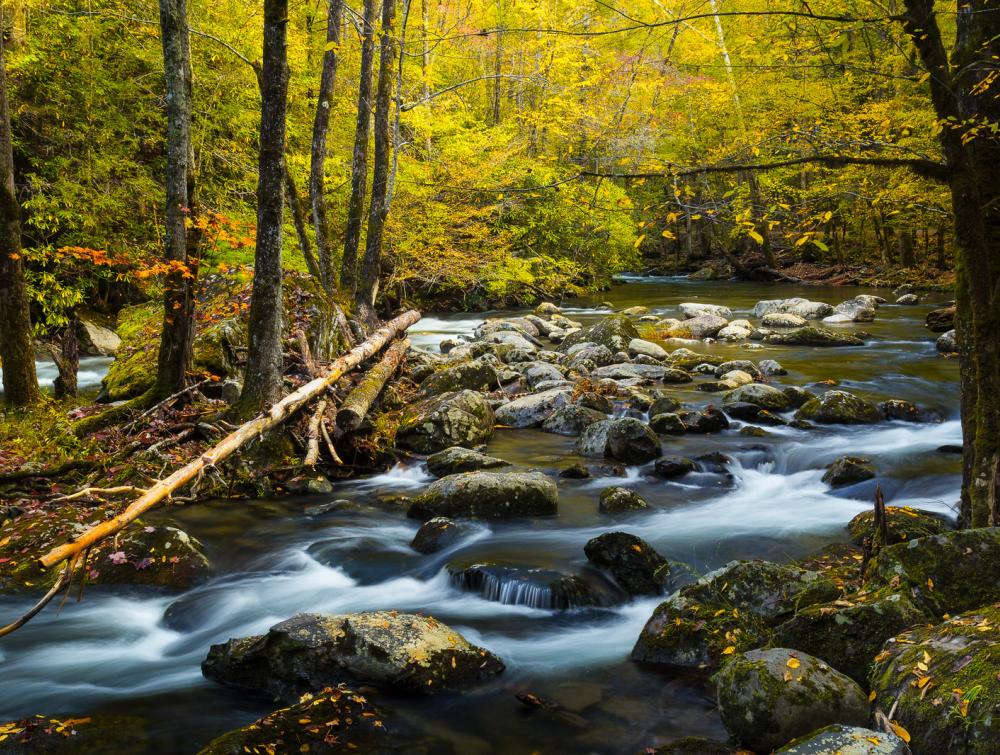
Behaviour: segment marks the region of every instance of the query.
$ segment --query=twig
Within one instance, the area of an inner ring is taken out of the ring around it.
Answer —
[[[337,453],[331,438],[327,430],[326,423],[321,420],[320,426],[325,442],[333,462],[339,465],[343,465],[344,463]]]
[[[167,397],[155,405],[145,411],[133,420],[123,426],[122,430],[127,431],[137,425],[142,419],[153,414],[171,402],[187,394],[196,390],[213,381],[206,379],[191,385]]]
[[[127,493],[135,495],[140,495],[146,493],[145,489],[129,485],[125,485],[108,488],[100,488],[88,487],[72,494],[56,497],[50,501],[54,503],[75,500],[82,498],[94,497],[100,499],[100,495],[113,495]]]
[[[323,399],[318,402],[317,407],[309,423],[308,429],[307,448],[307,452],[304,461],[304,465],[308,467],[314,467],[319,457],[319,430],[326,409],[327,401]]]
[[[63,570],[59,577],[50,590],[27,612],[15,621],[0,628],[0,638],[12,633],[27,623],[45,607],[60,591],[67,583],[70,576],[73,564],[73,560],[67,560]]]

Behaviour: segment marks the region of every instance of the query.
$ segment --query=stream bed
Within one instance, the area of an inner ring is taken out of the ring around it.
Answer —
[[[650,464],[584,480],[558,479],[559,470],[577,461],[602,466],[574,455],[574,439],[533,430],[499,429],[486,450],[524,469],[540,469],[559,481],[560,511],[554,518],[480,523],[459,543],[432,555],[419,555],[408,546],[420,524],[391,509],[387,497],[417,494],[433,480],[420,461],[407,462],[375,477],[338,483],[330,497],[214,503],[158,512],[202,542],[218,576],[182,595],[124,594],[89,589],[82,602],[48,609],[27,628],[0,642],[0,721],[41,713],[51,716],[111,714],[140,717],[137,752],[190,753],[227,730],[247,724],[275,706],[203,679],[199,666],[211,644],[260,632],[295,613],[396,609],[431,614],[498,655],[508,667],[496,680],[464,694],[423,699],[379,696],[388,725],[420,730],[439,753],[630,753],[683,736],[726,737],[708,690],[695,679],[639,668],[628,653],[660,598],[644,598],[611,607],[556,610],[495,602],[459,589],[446,566],[487,561],[581,573],[589,569],[582,547],[592,537],[614,529],[638,534],[666,557],[705,571],[737,558],[788,561],[848,537],[844,527],[855,514],[870,508],[876,480],[834,490],[820,480],[826,464],[847,453],[873,459],[889,503],[952,513],[959,496],[961,457],[938,448],[960,444],[957,362],[939,357],[923,317],[948,297],[930,293],[919,306],[882,305],[875,322],[839,326],[872,334],[863,347],[825,349],[772,346],[749,352],[737,344],[696,345],[697,352],[779,361],[789,372],[772,382],[822,390],[824,379],[872,400],[903,399],[935,412],[941,421],[928,423],[887,422],[863,427],[772,428],[765,438],[742,437],[735,429],[717,435],[664,437],[664,452],[688,457],[719,450],[734,459],[724,474],[695,474],[673,482],[653,477]],[[758,300],[799,296],[832,304],[874,290],[636,278],[590,299],[567,302],[563,313],[588,325],[607,312],[594,309],[601,300],[620,308],[644,304],[655,315],[674,316],[678,302],[722,303],[744,317]],[[432,351],[443,337],[471,333],[483,315],[427,315],[411,332],[415,345]],[[596,511],[600,489],[610,485],[628,485],[647,499],[653,510],[624,520],[610,520]],[[674,396],[696,407],[720,402],[721,396],[696,391],[693,384],[677,386]],[[556,704],[553,709],[527,710],[514,697],[527,691]],[[11,617],[28,607],[28,599],[0,598],[0,617]],[[336,498],[356,503],[325,514],[315,508]]]

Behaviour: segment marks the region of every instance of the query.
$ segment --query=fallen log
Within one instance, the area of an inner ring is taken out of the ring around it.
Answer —
[[[334,361],[324,374],[303,385],[231,433],[213,448],[166,478],[155,482],[144,493],[118,515],[90,528],[71,541],[53,549],[38,560],[43,567],[50,568],[81,553],[96,543],[118,532],[144,513],[172,495],[175,491],[227,458],[248,442],[279,425],[310,401],[319,396],[342,376],[376,354],[391,341],[420,319],[420,312],[412,310],[397,317],[373,333],[368,339]]]
[[[403,339],[393,344],[386,352],[381,361],[364,376],[345,398],[336,416],[337,426],[346,431],[356,430],[362,422],[387,381],[396,371],[403,360],[410,346],[409,339]]]

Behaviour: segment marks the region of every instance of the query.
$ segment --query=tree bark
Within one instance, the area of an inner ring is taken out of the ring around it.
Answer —
[[[394,23],[395,19],[395,0],[382,0],[382,28],[380,46],[379,72],[374,121],[374,149],[372,191],[366,237],[365,253],[362,264],[360,285],[356,299],[360,317],[369,325],[376,323],[375,302],[378,294],[384,227],[389,207],[389,187],[392,144],[390,118],[393,102],[393,68],[395,57]]]
[[[1000,319],[1000,144],[988,130],[978,130],[981,123],[1000,123],[1000,103],[990,82],[1000,50],[1000,19],[995,0],[973,0],[960,4],[957,18],[956,42],[950,64],[943,43],[932,0],[905,0],[904,29],[910,36],[928,73],[932,102],[939,121],[951,125],[940,130],[939,139],[947,163],[955,227],[956,255],[956,328],[959,340],[964,444],[961,522],[967,526],[1000,525],[1000,497],[998,493],[1000,466],[1000,340],[997,336]]]
[[[43,567],[50,568],[79,554],[96,543],[120,531],[142,514],[166,499],[208,467],[217,466],[247,443],[283,422],[309,402],[323,393],[347,372],[379,352],[386,344],[420,319],[420,312],[411,310],[396,318],[377,331],[367,340],[333,362],[325,374],[310,381],[231,433],[218,444],[166,478],[155,482],[137,499],[118,515],[90,528],[70,542],[55,548],[39,559]]]
[[[364,0],[363,26],[357,116],[352,161],[351,186],[341,272],[341,285],[352,297],[357,293],[358,263],[358,253],[363,224],[368,166],[368,146],[371,120],[374,55],[374,44],[376,0]]]
[[[164,289],[164,314],[157,366],[157,380],[153,392],[159,396],[169,395],[183,388],[191,364],[194,335],[194,285],[197,269],[191,247],[196,237],[193,228],[189,233],[188,224],[193,218],[194,185],[191,132],[192,82],[186,0],[160,0],[160,20],[166,89],[166,114],[167,118],[165,236],[164,258],[171,267],[167,274]]]
[[[284,168],[285,191],[299,246],[307,269],[312,276],[322,282],[323,278],[317,257],[313,254],[307,231],[307,221],[298,190],[286,160]]]
[[[3,35],[0,33],[0,361],[2,365],[4,394],[6,402],[13,406],[28,406],[37,401],[40,395],[36,376],[28,298],[24,273],[21,242],[20,209],[17,198],[14,177],[13,151]]]
[[[362,378],[343,401],[336,417],[337,425],[345,431],[352,431],[359,427],[376,399],[387,382],[397,370],[405,357],[410,345],[409,339],[403,339],[394,343],[386,352],[382,360],[366,374]]]
[[[335,286],[330,237],[326,215],[324,187],[327,140],[331,115],[332,99],[340,54],[340,30],[343,12],[343,0],[328,0],[326,46],[324,51],[320,85],[312,134],[309,192],[321,280],[327,292],[332,293]]]
[[[242,393],[234,409],[237,416],[250,417],[275,402],[280,394],[282,381],[282,245],[284,160],[288,80],[287,45],[288,0],[264,0],[264,43],[261,76],[261,122],[260,127],[257,229],[254,276],[249,317],[249,349]]]
[[[57,345],[50,346],[50,351],[59,373],[54,382],[54,394],[57,399],[78,394],[79,345],[77,331],[79,320],[73,311]]]

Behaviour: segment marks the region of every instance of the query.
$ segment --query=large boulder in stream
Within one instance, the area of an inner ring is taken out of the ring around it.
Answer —
[[[596,422],[606,419],[606,414],[587,407],[576,404],[569,404],[558,409],[543,422],[541,429],[546,432],[573,437],[579,436],[587,427]]]
[[[567,335],[560,345],[560,350],[566,352],[575,344],[589,342],[606,347],[613,353],[626,351],[632,340],[639,337],[639,333],[632,321],[625,315],[615,314],[605,318],[596,324]]]
[[[510,462],[469,449],[458,446],[453,446],[428,457],[426,462],[429,473],[438,478],[464,472],[492,469],[510,466]]]
[[[499,407],[496,411],[496,420],[499,425],[515,428],[526,428],[538,426],[559,408],[569,404],[573,391],[562,388],[556,388],[535,394],[526,395],[515,399]]]
[[[831,390],[816,398],[811,399],[801,406],[795,415],[797,419],[803,419],[824,424],[873,424],[881,421],[881,416],[876,406],[847,391],[837,390]]]
[[[283,700],[296,700],[304,693],[316,692],[341,683],[382,685],[401,691],[423,694],[465,689],[503,672],[504,664],[489,651],[471,644],[460,634],[431,617],[388,611],[374,611],[341,615],[299,614],[270,628],[267,634],[235,639],[211,647],[202,667],[204,676],[232,687],[269,694]]]
[[[436,517],[462,517],[494,519],[553,515],[557,513],[558,493],[555,483],[540,473],[504,473],[477,471],[448,476],[433,483],[421,494],[411,501],[407,511],[409,517],[425,520]]]
[[[832,314],[835,309],[830,305],[825,303],[812,301],[799,297],[785,299],[760,301],[754,306],[753,314],[755,318],[762,319],[767,315],[773,313],[790,313],[806,319],[817,320]]]
[[[784,411],[790,408],[792,403],[789,397],[782,391],[769,385],[758,383],[750,383],[739,387],[726,395],[723,400],[724,409],[727,405],[745,403],[752,404],[769,411]]]
[[[884,712],[893,711],[893,719],[908,732],[913,755],[938,755],[957,753],[968,755],[995,755],[1000,749],[1000,605],[988,605],[956,616],[936,626],[922,625],[889,640],[875,659],[869,678],[876,707]]]
[[[934,310],[928,313],[925,319],[925,325],[931,332],[942,333],[952,330],[955,326],[956,306],[951,306]]]
[[[888,545],[904,542],[925,536],[941,534],[953,528],[948,520],[942,515],[935,512],[904,506],[887,506],[885,510],[888,535]],[[864,511],[852,518],[847,527],[853,542],[860,546],[864,544],[866,538],[871,539],[875,534],[874,511]]]
[[[645,541],[634,535],[622,532],[608,532],[592,539],[585,544],[584,551],[588,560],[596,566],[608,570],[617,583],[630,595],[640,595],[659,594],[671,583],[672,573],[671,564]],[[681,577],[688,573],[677,563],[676,576]]]
[[[713,679],[716,685],[720,716],[728,731],[742,744],[760,753],[768,753],[791,740],[832,724],[863,726],[868,723],[868,700],[860,686],[818,659],[801,652],[784,648],[774,648],[765,650],[753,650],[734,657]]]
[[[860,346],[865,343],[862,338],[845,332],[837,332],[823,328],[811,326],[807,326],[785,332],[777,333],[772,333],[764,337],[764,343],[776,345],[826,347]]]
[[[419,453],[432,454],[455,445],[468,447],[480,444],[492,437],[495,425],[495,416],[493,410],[482,394],[474,391],[464,390],[430,398],[409,407],[404,413],[396,432],[397,445]]]
[[[642,464],[659,457],[662,453],[659,437],[649,426],[635,418],[620,418],[611,420],[603,420],[587,425],[576,444],[577,454],[592,458],[614,458],[630,464]]]
[[[481,358],[447,367],[432,373],[421,382],[420,391],[424,396],[432,396],[460,390],[491,391],[498,387],[498,377],[495,365],[490,361],[494,357]]]
[[[694,583],[683,587],[658,606],[642,631],[632,651],[632,660],[656,666],[691,670],[714,668],[735,651],[753,648],[767,643],[772,627],[790,617],[798,608],[835,599],[840,591],[832,580],[814,571],[763,561],[735,561],[720,569],[707,574]]]
[[[832,487],[837,487],[859,483],[872,479],[877,475],[875,469],[868,458],[852,456],[845,456],[837,459],[829,465],[821,479]]]
[[[599,512],[605,514],[619,514],[649,509],[649,503],[636,492],[628,488],[620,486],[612,486],[603,489],[600,494],[598,508]]]

